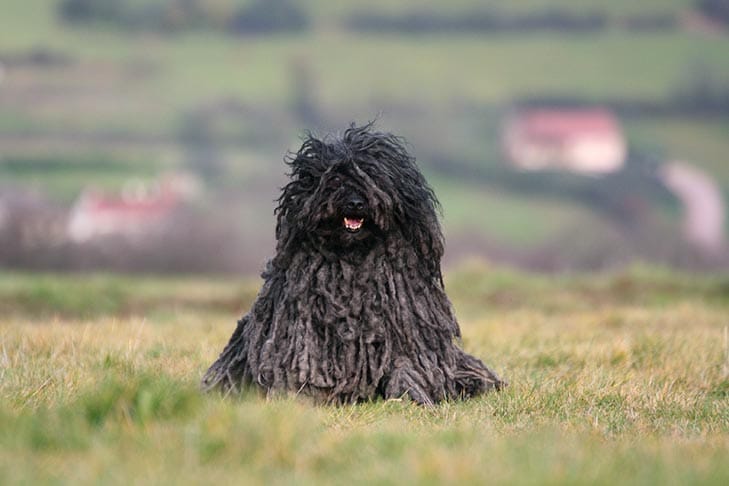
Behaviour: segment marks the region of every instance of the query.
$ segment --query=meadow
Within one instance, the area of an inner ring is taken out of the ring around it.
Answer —
[[[427,409],[399,399],[339,407],[316,407],[294,397],[267,399],[250,390],[238,398],[200,394],[197,384],[258,292],[259,280],[231,277],[0,273],[0,484],[176,484],[197,483],[308,484],[375,483],[616,484],[729,484],[729,275],[699,275],[638,266],[600,275],[532,275],[470,261],[447,271],[447,287],[463,329],[463,345],[511,383],[506,390],[465,402],[451,402]],[[198,134],[222,165],[220,180],[208,181],[201,207],[211,216],[220,197],[226,217],[251,233],[273,234],[273,201],[285,170],[280,158],[308,125],[292,108],[301,92],[297,66],[306,65],[310,98],[327,125],[379,118],[379,127],[406,136],[442,203],[451,256],[485,243],[520,250],[552,241],[569,255],[614,238],[615,222],[575,194],[600,182],[570,178],[518,179],[502,159],[499,137],[504,116],[523,98],[568,95],[598,104],[607,100],[663,104],[708,79],[725,88],[729,73],[729,36],[686,29],[635,33],[615,28],[575,35],[553,32],[438,35],[362,34],[345,29],[345,19],[360,8],[353,2],[304,1],[313,23],[307,32],[241,37],[207,30],[173,33],[127,32],[104,25],[70,25],[58,21],[56,0],[9,1],[0,14],[0,188],[32,189],[67,208],[87,186],[112,191],[135,179],[153,180],[164,172],[190,168],[196,152],[185,138],[193,114],[223,108]],[[729,189],[729,123],[725,115],[633,114],[622,120],[631,151],[650,160],[686,160],[706,169],[723,189]],[[693,0],[595,1],[614,20],[630,15],[668,13],[682,20]],[[449,14],[483,6],[478,0],[376,0],[366,4],[375,11],[396,14],[416,8]],[[509,13],[556,6],[578,13],[592,10],[583,0],[518,0],[497,7]],[[661,216],[678,221],[678,209],[656,198]],[[269,252],[270,245],[254,239],[241,253]],[[61,59],[57,64],[25,62],[39,54]],[[612,180],[609,192],[622,187],[624,180]],[[223,6],[248,0],[212,0]],[[243,114],[225,115],[230,106]]]
[[[224,345],[237,319],[255,297],[258,281],[232,278],[3,274],[0,283],[0,483],[149,484],[183,483],[320,484],[362,483],[629,484],[726,484],[729,480],[729,320],[729,280],[724,276],[696,276],[641,266],[598,276],[534,276],[473,262],[447,273],[447,287],[462,325],[464,347],[487,362],[511,383],[506,390],[465,402],[451,402],[427,409],[399,399],[341,407],[317,407],[292,397],[269,400],[251,391],[238,398],[199,394],[198,379]]]

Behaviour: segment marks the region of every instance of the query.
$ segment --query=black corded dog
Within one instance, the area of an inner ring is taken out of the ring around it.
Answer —
[[[461,333],[443,286],[440,265],[444,243],[436,212],[439,202],[400,139],[389,134],[373,132],[371,125],[346,129],[341,139],[319,140],[310,136],[289,160],[291,181],[284,188],[277,207],[276,254],[263,273],[264,284],[250,312],[241,319],[224,351],[203,377],[202,388],[231,392],[253,383],[268,393],[285,392],[301,393],[323,403],[351,403],[379,397],[392,398],[407,396],[422,404],[469,397],[503,387],[504,383],[478,359],[463,352],[455,341]]]

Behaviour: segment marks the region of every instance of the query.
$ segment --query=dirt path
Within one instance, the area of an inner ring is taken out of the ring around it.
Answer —
[[[682,202],[684,209],[684,234],[687,239],[699,248],[707,253],[716,254],[720,253],[724,245],[724,230],[725,202],[719,186],[711,176],[696,167],[683,162],[673,161],[663,166],[661,170],[661,178],[668,189]]]

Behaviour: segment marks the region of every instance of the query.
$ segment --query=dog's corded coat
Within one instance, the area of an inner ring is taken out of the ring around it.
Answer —
[[[276,254],[262,275],[265,282],[249,313],[240,320],[227,346],[202,379],[203,388],[232,392],[252,383],[268,393],[285,392],[301,393],[323,403],[352,403],[377,397],[394,398],[408,396],[418,403],[431,404],[444,400],[471,397],[502,386],[503,382],[478,359],[463,352],[456,342],[461,333],[444,289],[440,267],[444,243],[437,215],[438,200],[398,137],[377,132],[369,126],[348,128],[340,139],[322,140],[309,136],[299,151],[290,157],[291,179],[282,192],[277,209]]]

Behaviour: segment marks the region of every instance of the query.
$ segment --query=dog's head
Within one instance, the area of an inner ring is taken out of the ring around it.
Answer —
[[[290,244],[304,239],[315,242],[339,253],[355,252],[395,233],[413,246],[423,258],[432,258],[439,262],[443,249],[442,235],[436,213],[438,201],[400,139],[390,134],[374,132],[371,124],[361,127],[352,126],[338,138],[320,140],[310,135],[305,140],[301,148],[286,161],[291,167],[291,180],[284,188],[276,210],[278,217],[276,233],[280,251]]]

